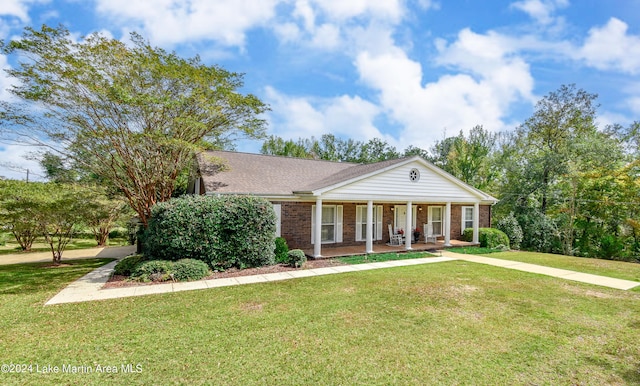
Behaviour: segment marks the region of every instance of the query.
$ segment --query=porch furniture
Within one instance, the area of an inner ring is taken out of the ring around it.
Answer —
[[[397,234],[393,231],[392,226],[388,223],[388,228],[390,241],[390,245],[396,245],[398,246],[403,244],[403,237],[401,234]]]
[[[430,242],[435,244],[437,242],[437,238],[433,233],[433,228],[432,224],[428,223],[430,224],[424,224],[423,230],[424,228],[425,232],[425,243],[430,243]]]

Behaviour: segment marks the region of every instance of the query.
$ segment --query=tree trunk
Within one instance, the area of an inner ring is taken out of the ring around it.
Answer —
[[[53,264],[56,265],[60,265],[61,261],[61,257],[62,255],[61,251],[53,251]]]

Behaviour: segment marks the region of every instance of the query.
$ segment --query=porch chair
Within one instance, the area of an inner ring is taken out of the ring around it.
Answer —
[[[390,241],[389,243],[390,245],[394,245],[398,246],[403,244],[403,239],[402,235],[394,233],[391,224],[388,224],[388,228]]]
[[[429,243],[431,242],[435,244],[437,242],[437,238],[433,233],[433,227],[431,223],[427,224],[424,224],[424,228],[423,226],[425,237],[425,243]]]

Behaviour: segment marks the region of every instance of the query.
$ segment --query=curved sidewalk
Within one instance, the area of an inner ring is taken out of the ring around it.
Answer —
[[[455,259],[505,268],[544,275],[596,285],[617,289],[628,290],[640,285],[640,282],[614,278],[562,269],[554,268],[533,264],[474,255],[462,254],[446,251],[442,251],[441,255]]]

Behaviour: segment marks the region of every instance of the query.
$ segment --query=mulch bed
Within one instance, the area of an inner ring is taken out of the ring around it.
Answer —
[[[323,259],[313,260],[309,259],[302,267],[297,269],[283,264],[279,264],[270,266],[242,269],[232,268],[223,272],[217,272],[203,279],[204,280],[255,275],[291,271],[303,269],[310,269],[344,265],[345,264],[335,259]],[[161,284],[165,284],[169,282],[151,282],[145,283],[132,281],[128,281],[128,276],[112,275],[107,282],[102,288],[104,289]]]

